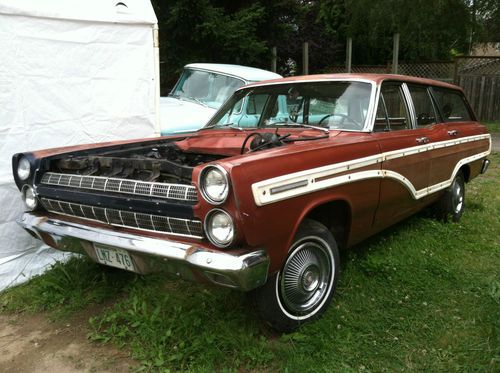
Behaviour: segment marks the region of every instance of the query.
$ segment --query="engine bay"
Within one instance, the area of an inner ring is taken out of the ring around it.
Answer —
[[[183,151],[173,142],[157,143],[153,145],[145,145],[105,151],[98,154],[80,155],[67,155],[62,158],[52,160],[48,171],[72,174],[85,175],[131,179],[152,182],[191,184],[192,170],[196,166],[225,157],[220,155],[193,153]]]
[[[161,139],[154,141],[118,145],[105,148],[97,148],[84,150],[53,157],[46,160],[42,168],[45,171],[86,176],[97,176],[165,183],[191,184],[193,169],[197,166],[229,157],[242,155],[274,148],[296,142],[317,140],[327,138],[327,134],[316,136],[291,136],[289,132],[278,133],[278,129],[271,131],[259,131],[234,133],[230,136],[195,136],[173,139]]]

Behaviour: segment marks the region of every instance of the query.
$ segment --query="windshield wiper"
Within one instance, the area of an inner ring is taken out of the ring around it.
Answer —
[[[227,127],[233,129],[240,130],[238,131],[243,131],[243,128],[239,127],[237,124],[233,123],[225,123],[227,124],[217,125],[212,125],[203,127],[202,129],[219,128],[223,128]]]
[[[167,96],[172,97],[180,100],[187,101],[193,101],[205,107],[210,107],[209,105],[199,99],[195,97],[187,96],[182,96],[178,94],[170,94]]]
[[[319,130],[326,133],[329,133],[329,129],[327,128],[311,125],[308,124],[292,123],[284,121],[280,122],[277,122],[269,124],[272,125],[281,125],[294,127],[298,127],[309,128]]]
[[[195,97],[188,97],[188,99],[194,100],[196,102],[205,107],[209,107],[209,105],[199,99]]]

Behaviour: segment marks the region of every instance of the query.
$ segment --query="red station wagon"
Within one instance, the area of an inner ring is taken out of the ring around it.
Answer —
[[[28,209],[18,221],[30,233],[55,249],[86,254],[99,263],[144,274],[151,271],[164,270],[184,278],[201,280],[244,291],[252,291],[258,314],[277,331],[289,331],[321,315],[331,302],[339,276],[339,248],[349,247],[432,204],[440,217],[458,221],[464,210],[464,185],[488,168],[492,140],[485,127],[478,123],[460,88],[446,83],[406,76],[349,74],[295,77],[253,84],[237,90],[206,126],[193,134],[18,153],[13,156],[14,177]]]

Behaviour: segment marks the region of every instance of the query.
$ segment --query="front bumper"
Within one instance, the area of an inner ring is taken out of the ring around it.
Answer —
[[[18,219],[18,223],[29,233],[55,249],[89,255],[94,260],[98,262],[94,248],[95,244],[126,250],[134,262],[135,272],[143,274],[158,270],[162,270],[190,280],[208,281],[216,284],[241,290],[249,291],[266,283],[269,264],[269,258],[265,250],[241,250],[237,252],[219,251],[208,248],[198,244],[185,243],[159,238],[125,233],[115,229],[109,229],[85,225],[49,216],[26,212]]]

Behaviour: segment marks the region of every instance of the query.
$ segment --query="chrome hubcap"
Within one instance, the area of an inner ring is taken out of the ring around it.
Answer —
[[[280,287],[283,304],[288,311],[297,314],[303,314],[315,308],[324,298],[328,291],[332,273],[333,264],[324,243],[310,238],[306,242],[298,243],[297,247],[293,250],[286,262],[280,277]]]
[[[319,283],[319,272],[317,267],[316,266],[312,266],[306,270],[302,276],[302,286],[303,290],[308,291],[312,291],[318,287]]]
[[[458,213],[462,210],[464,197],[463,194],[462,185],[461,187],[460,183],[455,180],[453,183],[452,190],[452,206],[454,213]]]

